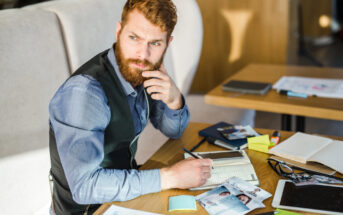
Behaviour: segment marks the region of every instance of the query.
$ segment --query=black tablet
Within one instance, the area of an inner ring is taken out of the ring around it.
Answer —
[[[263,95],[270,89],[272,85],[269,83],[253,82],[247,81],[231,80],[223,85],[222,88],[224,91],[237,92],[252,94],[258,94]]]
[[[310,185],[297,186],[291,182],[287,180],[279,180],[274,196],[272,204],[273,207],[278,208],[311,212],[323,214],[343,214],[343,186],[335,185],[322,184]]]

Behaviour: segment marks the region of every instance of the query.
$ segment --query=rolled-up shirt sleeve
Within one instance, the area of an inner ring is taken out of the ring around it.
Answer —
[[[150,120],[155,128],[159,129],[163,134],[170,138],[175,138],[173,139],[179,138],[181,137],[189,122],[190,116],[189,112],[188,107],[183,96],[182,95],[183,104],[184,104],[182,108],[178,110],[173,110],[171,109],[164,103],[162,101],[152,100],[152,109],[151,113]]]
[[[123,201],[131,199],[147,193],[157,192],[161,191],[160,170],[156,169],[152,170],[128,170],[104,169],[100,165],[104,157],[104,132],[111,118],[110,111],[104,91],[98,82],[90,76],[77,75],[71,78],[61,86],[51,101],[49,107],[50,119],[50,123],[55,135],[58,153],[74,200],[80,204],[96,204],[114,201]]]

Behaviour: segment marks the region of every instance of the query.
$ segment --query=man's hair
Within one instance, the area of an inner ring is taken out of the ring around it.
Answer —
[[[128,16],[132,11],[136,9],[144,15],[146,19],[147,19],[153,24],[159,26],[162,30],[167,32],[167,38],[168,40],[176,24],[177,20],[177,15],[175,6],[171,0],[127,0],[127,1],[123,9],[121,21],[123,27],[128,20]]]

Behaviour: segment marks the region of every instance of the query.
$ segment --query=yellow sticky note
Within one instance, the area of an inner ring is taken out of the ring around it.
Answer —
[[[262,135],[260,136],[259,136],[247,138],[248,142],[248,148],[252,150],[260,151],[261,152],[268,153],[268,150],[271,145],[270,142],[269,135]]]

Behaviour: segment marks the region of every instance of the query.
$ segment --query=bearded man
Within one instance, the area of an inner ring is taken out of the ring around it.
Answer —
[[[172,41],[171,35],[177,20],[176,9],[171,0],[128,0],[124,6],[121,22],[117,22],[116,31],[117,42],[112,48],[97,55],[82,66],[60,87],[52,99],[49,106],[50,120],[50,140],[51,174],[53,181],[53,198],[51,210],[51,214],[90,214],[105,202],[129,200],[144,194],[158,192],[165,189],[176,188],[188,188],[200,186],[210,177],[211,159],[186,159],[166,168],[149,170],[138,170],[134,158],[136,151],[138,137],[149,119],[157,129],[170,138],[179,138],[182,134],[189,122],[189,112],[182,94],[168,74],[163,65],[163,58],[168,46]]]

